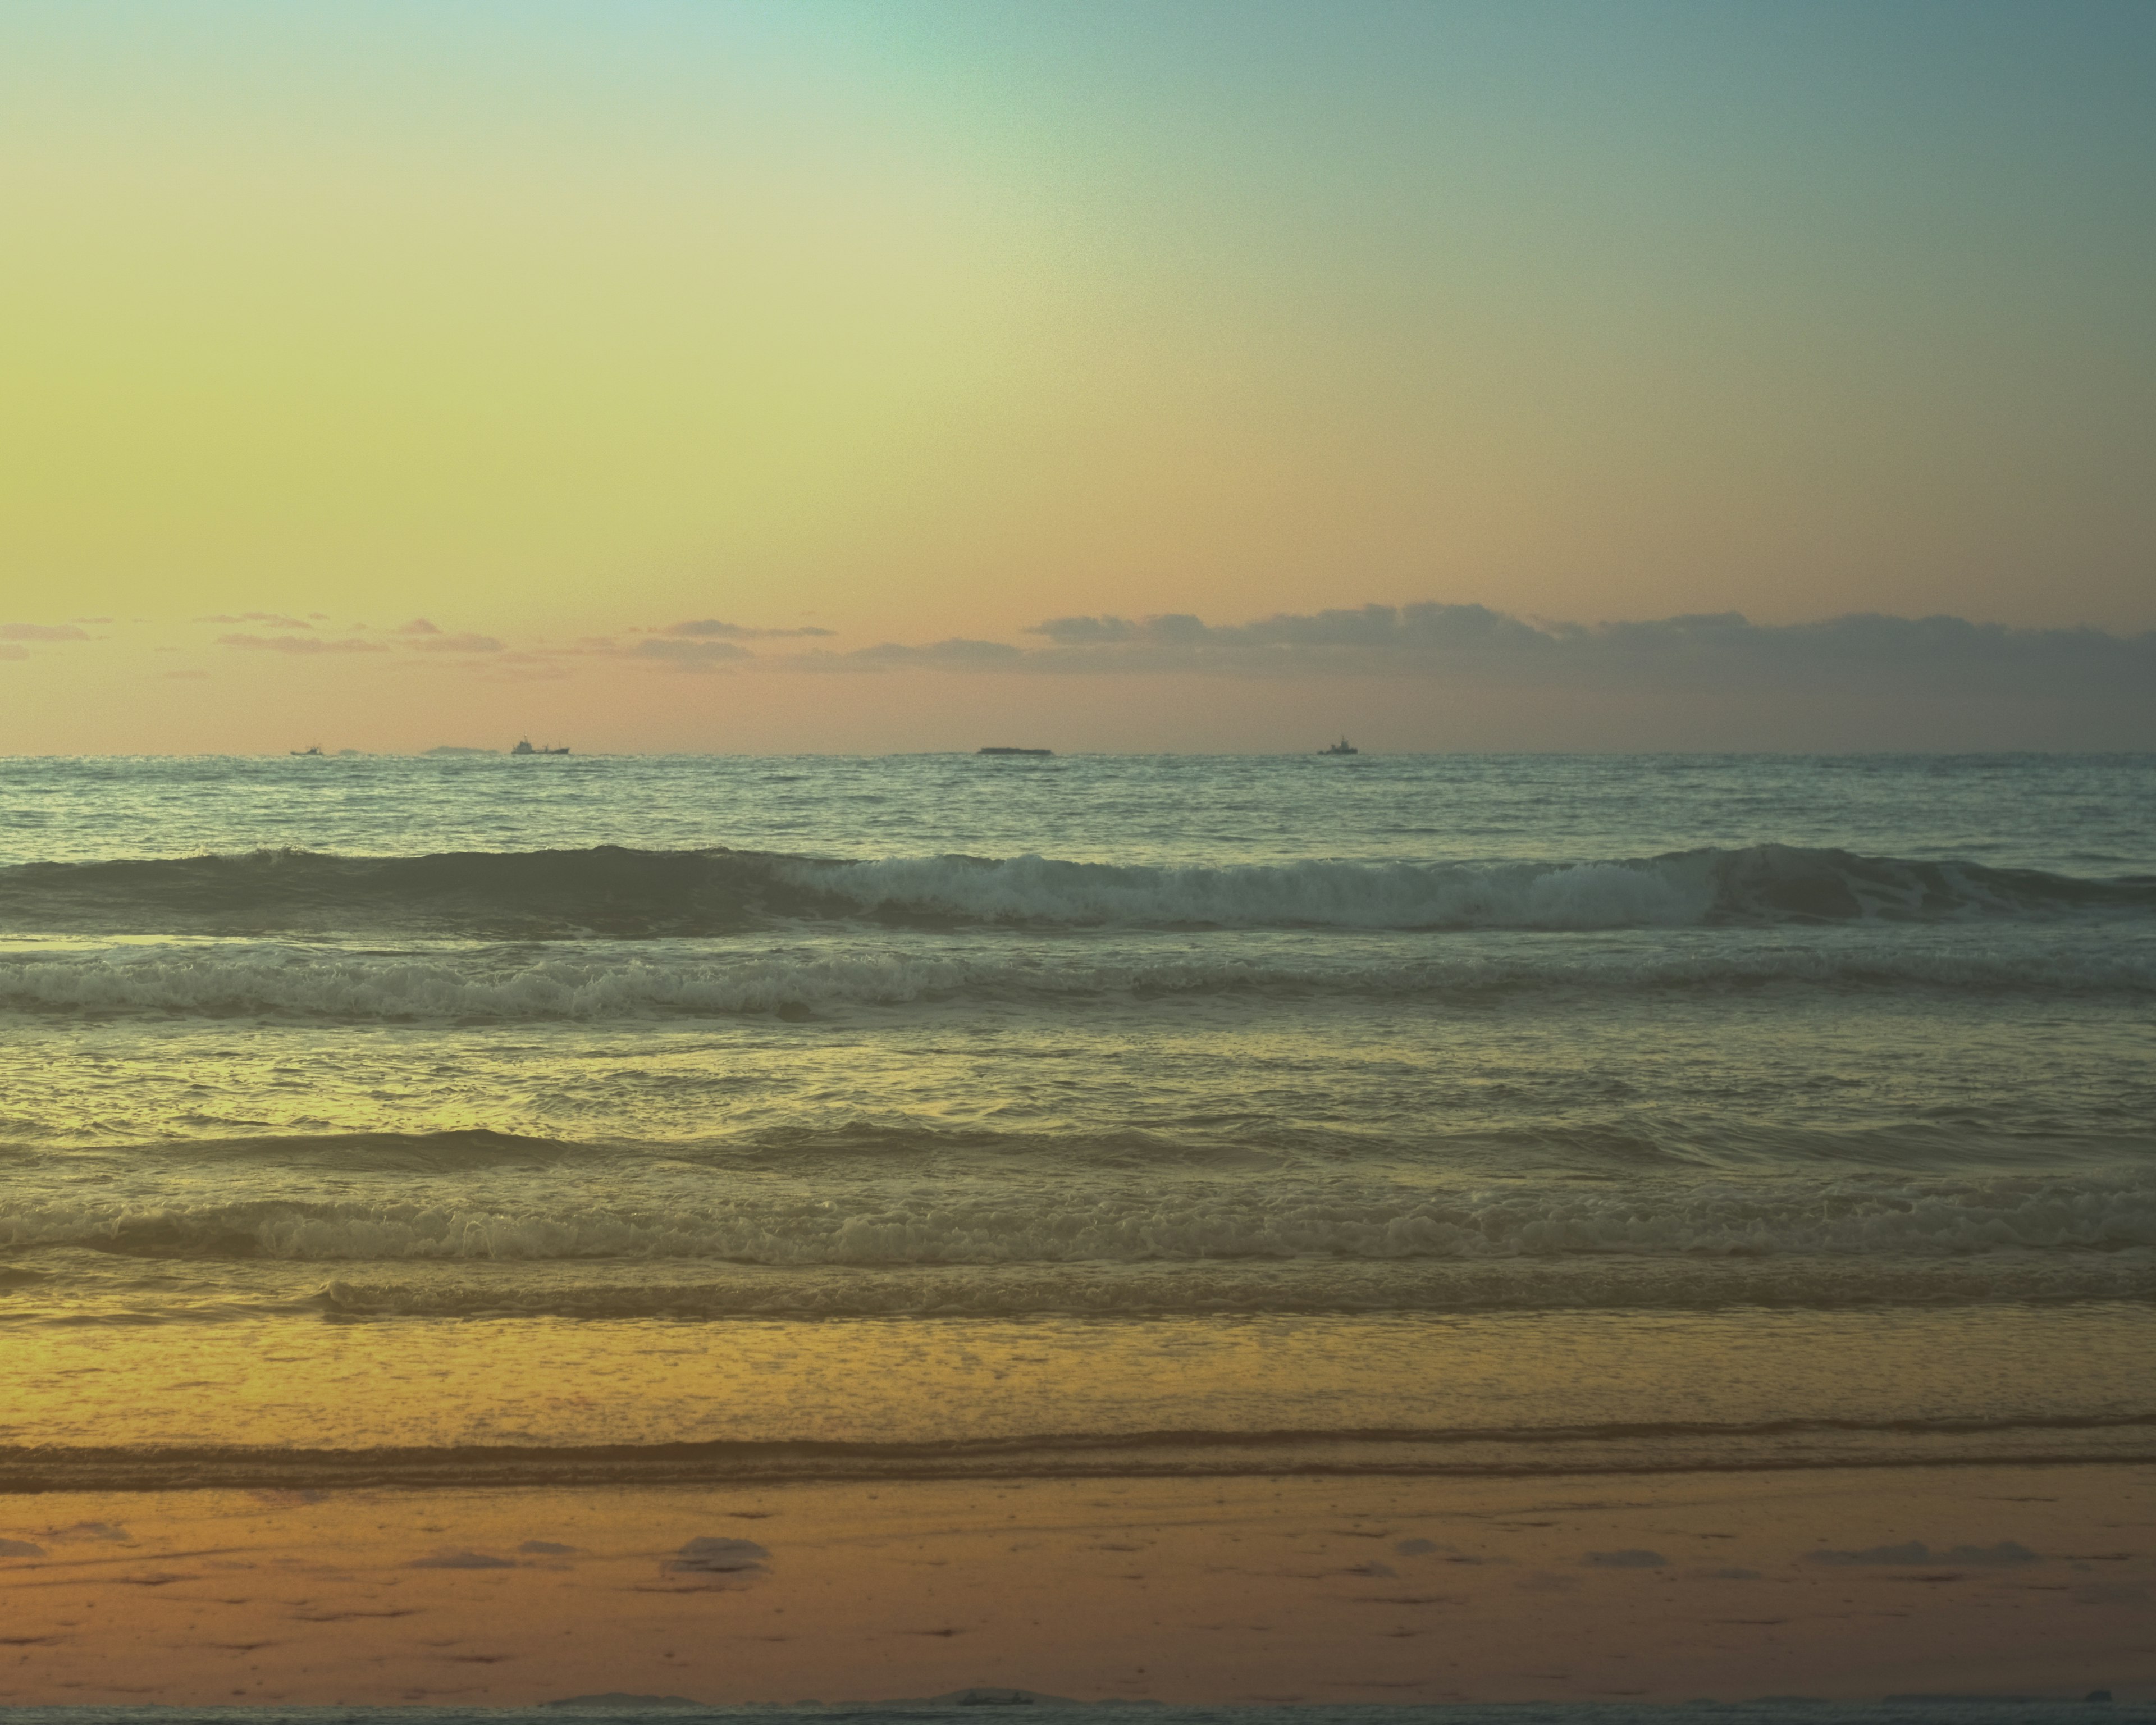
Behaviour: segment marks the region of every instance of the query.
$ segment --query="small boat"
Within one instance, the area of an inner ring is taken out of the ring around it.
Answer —
[[[1053,755],[1053,750],[1044,748],[997,746],[982,747],[976,752],[979,756],[1048,757]]]
[[[526,737],[521,739],[509,752],[513,756],[568,756],[571,752],[567,747],[536,747]]]
[[[287,752],[294,757],[320,757],[323,755],[323,750],[318,746],[312,746],[304,750]]]
[[[1344,736],[1338,742],[1317,752],[1321,756],[1337,757],[1354,756],[1359,754],[1359,750],[1350,743]]]

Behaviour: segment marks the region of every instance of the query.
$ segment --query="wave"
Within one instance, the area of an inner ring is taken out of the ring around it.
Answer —
[[[1956,1179],[1738,1180],[1635,1183],[1581,1191],[1527,1183],[1445,1190],[1290,1178],[1254,1183],[1203,1179],[816,1183],[725,1181],[716,1192],[671,1184],[631,1196],[616,1178],[529,1189],[511,1202],[479,1190],[304,1200],[207,1198],[156,1204],[85,1194],[11,1196],[0,1201],[0,1247],[75,1246],[139,1258],[259,1259],[303,1263],[703,1261],[769,1268],[1203,1264],[1306,1260],[1394,1263],[1589,1258],[1768,1259],[1789,1254],[1899,1260],[2016,1252],[2148,1252],[2156,1249],[2156,1186],[2116,1178],[2018,1176]]]
[[[1191,997],[1264,999],[1470,1000],[1529,993],[1686,994],[1796,985],[1853,992],[1933,989],[1984,995],[2156,994],[2156,950],[2145,943],[2052,939],[1967,952],[1906,943],[1607,949],[1573,947],[1385,954],[1367,948],[1280,956],[1091,955],[1071,952],[787,951],[737,953],[583,945],[471,952],[369,952],[260,943],[46,952],[0,960],[0,1009],[38,1013],[263,1017],[362,1022],[591,1022],[752,1014],[798,1018],[852,1009],[985,1000],[1048,1003]]]
[[[2156,1414],[2133,1410],[2111,1415],[1866,1420],[1831,1419],[1481,1428],[1045,1433],[1015,1438],[916,1443],[742,1440],[593,1445],[491,1445],[450,1447],[0,1446],[0,1491],[555,1486],[837,1481],[1346,1476],[1530,1477],[1554,1474],[1687,1472],[2106,1461],[2143,1463],[2156,1458]]]
[[[541,1317],[579,1321],[1066,1317],[1149,1318],[1201,1315],[1440,1313],[1450,1316],[1559,1312],[1712,1312],[1738,1308],[1822,1311],[2156,1299],[2156,1264],[2145,1255],[2087,1255],[2072,1259],[1999,1252],[1986,1258],[1928,1262],[1587,1260],[1405,1266],[1321,1262],[895,1271],[593,1277],[338,1276],[289,1302],[341,1319]],[[247,1311],[227,1301],[216,1316]]]
[[[1769,844],[1607,861],[1486,863],[1320,862],[1180,867],[961,855],[855,860],[729,850],[650,851],[622,848],[353,858],[290,850],[171,860],[24,864],[0,870],[0,929],[45,932],[260,934],[388,929],[501,939],[720,936],[805,918],[928,927],[980,926],[1564,930],[1864,922],[1933,922],[2156,911],[2156,879],[2099,880]]]

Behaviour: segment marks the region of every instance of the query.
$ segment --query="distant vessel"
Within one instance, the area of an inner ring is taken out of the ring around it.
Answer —
[[[321,756],[324,752],[319,746],[313,746],[305,750],[287,752],[292,756],[297,757]]]
[[[978,755],[1004,757],[1052,757],[1054,751],[1045,748],[1019,747],[1003,746],[982,747],[977,751]]]
[[[1323,756],[1354,756],[1359,754],[1359,750],[1351,744],[1344,736],[1338,742],[1316,752]]]
[[[521,739],[509,752],[513,756],[567,756],[571,752],[567,747],[536,747],[526,737]]]

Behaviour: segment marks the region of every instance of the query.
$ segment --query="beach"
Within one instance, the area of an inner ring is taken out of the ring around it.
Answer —
[[[1004,1686],[1093,1701],[1124,1697],[1228,1704],[1735,1699],[1784,1694],[1866,1701],[1905,1692],[2076,1699],[2104,1687],[2123,1702],[2155,1697],[2156,1466],[2101,1466],[1435,1480],[1380,1476],[921,1481],[734,1487],[57,1494],[4,1504],[11,1526],[49,1522],[44,1560],[0,1559],[0,1702],[518,1706],[618,1691],[724,1703],[869,1701]]]

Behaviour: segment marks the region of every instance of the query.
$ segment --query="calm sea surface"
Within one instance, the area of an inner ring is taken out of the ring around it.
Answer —
[[[455,757],[0,761],[0,1351],[16,1391],[0,1408],[0,1476],[74,1486],[344,1476],[537,1478],[1282,1466],[1493,1469],[2136,1455],[2156,1443],[2156,757]]]

